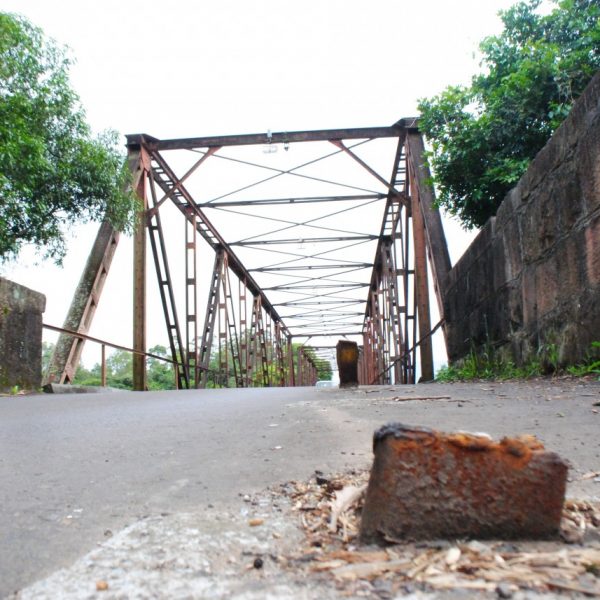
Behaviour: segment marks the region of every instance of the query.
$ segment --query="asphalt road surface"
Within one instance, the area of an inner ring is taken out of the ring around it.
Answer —
[[[68,565],[103,541],[107,532],[115,532],[142,517],[232,506],[241,494],[257,492],[274,483],[309,477],[314,471],[333,472],[370,464],[372,431],[390,420],[447,430],[486,431],[495,437],[525,433],[537,434],[549,449],[556,451],[571,462],[569,496],[600,497],[600,482],[580,476],[600,469],[600,382],[559,379],[520,383],[491,383],[368,387],[351,390],[303,388],[46,395],[0,397],[0,597],[4,597]]]

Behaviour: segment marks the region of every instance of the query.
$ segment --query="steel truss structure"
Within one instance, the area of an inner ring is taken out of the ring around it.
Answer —
[[[414,383],[419,372],[424,380],[433,378],[429,281],[430,270],[443,326],[443,293],[450,262],[440,216],[437,210],[416,119],[402,119],[390,127],[327,130],[160,140],[144,134],[126,136],[134,188],[142,204],[142,217],[134,239],[134,349],[146,351],[147,253],[154,265],[172,361],[179,364],[178,387],[314,385],[317,377],[317,359],[331,360],[336,338],[354,339],[360,346],[359,377],[362,384]],[[104,223],[78,287],[67,321],[68,328],[86,334],[119,237]],[[60,382],[71,381],[81,353],[81,341],[64,336],[52,361]],[[146,389],[144,355],[134,355],[134,388]],[[251,152],[262,151],[272,160],[276,149],[282,149],[277,163],[259,164]],[[215,253],[209,278],[202,276],[206,245]],[[208,174],[208,166],[226,164],[229,170]],[[294,164],[291,149],[301,148],[302,162]],[[234,189],[215,191],[224,181],[235,181]],[[247,196],[261,186],[268,189],[261,198]],[[202,320],[199,309],[202,292],[208,296]],[[174,213],[181,222],[179,234],[173,236]],[[247,178],[258,169],[268,173],[267,177]],[[368,148],[381,142],[377,152],[370,154]],[[173,256],[173,244],[180,245],[178,257]],[[241,175],[228,174],[235,168],[243,169]],[[381,168],[389,169],[389,177],[380,175]]]

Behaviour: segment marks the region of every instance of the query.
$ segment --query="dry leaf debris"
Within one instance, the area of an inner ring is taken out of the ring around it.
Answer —
[[[445,541],[417,543],[391,539],[388,547],[361,546],[358,542],[360,518],[369,471],[352,471],[347,474],[328,477],[319,472],[309,482],[289,482],[277,490],[291,501],[293,513],[297,515],[306,536],[306,544],[296,555],[287,557],[285,561],[289,568],[305,568],[317,575],[333,577],[338,587],[364,582],[391,584],[391,591],[395,592],[408,585],[415,585],[423,589],[445,590],[459,589],[494,593],[501,585],[503,592],[513,593],[520,589],[557,593],[576,593],[591,597],[600,597],[600,503],[585,501],[569,501],[565,503],[561,528],[562,542],[527,542],[511,543],[504,541]]]

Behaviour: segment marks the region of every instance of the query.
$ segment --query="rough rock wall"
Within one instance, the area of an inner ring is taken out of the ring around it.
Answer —
[[[489,221],[450,273],[446,290],[445,308],[449,357],[452,362],[487,344],[499,348],[520,364],[538,356],[539,349],[550,348],[557,352],[559,364],[574,364],[584,359],[592,341],[600,341],[600,73],[597,73],[575,105],[571,113],[544,148],[540,151],[516,187],[507,195],[494,218]]]
[[[28,288],[0,277],[0,392],[10,391],[15,385],[22,389],[36,389],[40,387],[41,383],[42,335],[42,314],[45,309],[45,296]]]

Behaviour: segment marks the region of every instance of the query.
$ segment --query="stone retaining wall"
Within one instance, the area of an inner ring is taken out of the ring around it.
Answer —
[[[45,296],[28,288],[0,277],[0,392],[10,391],[17,385],[20,389],[35,390],[41,386],[42,331],[42,315],[45,309]]]
[[[507,195],[494,218],[490,219],[461,259],[451,271],[446,289],[445,307],[449,358],[451,362],[464,357],[474,348],[479,349],[486,345],[501,349],[520,365],[548,350],[557,355],[559,365],[575,364],[585,359],[593,341],[600,341],[600,72],[589,84],[568,117],[545,147],[540,151],[516,187]]]

